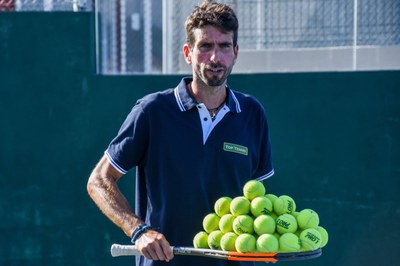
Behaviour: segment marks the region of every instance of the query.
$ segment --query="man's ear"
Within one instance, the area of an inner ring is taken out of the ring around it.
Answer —
[[[236,63],[239,51],[239,45],[236,45],[236,47],[234,47],[234,56],[235,54],[234,60],[235,65]]]
[[[187,64],[191,65],[192,62],[191,57],[192,56],[191,49],[188,44],[185,44],[183,47],[183,52],[185,59],[185,60],[187,63]]]

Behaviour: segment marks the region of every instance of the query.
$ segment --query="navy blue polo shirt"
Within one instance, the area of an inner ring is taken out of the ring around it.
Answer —
[[[254,97],[227,88],[227,101],[213,121],[204,104],[196,102],[187,92],[186,85],[192,79],[184,78],[176,88],[150,94],[138,100],[123,124],[117,136],[113,139],[105,153],[114,167],[123,174],[136,166],[136,214],[153,227],[159,228],[172,246],[192,246],[193,235],[202,230],[203,217],[213,211],[213,205],[218,198],[224,196],[234,197],[242,195],[242,186],[250,179],[264,180],[274,174],[271,158],[271,149],[268,126],[264,108]],[[226,265],[221,260],[197,258],[186,256],[176,256],[170,265]],[[140,257],[143,264],[137,265],[159,265],[160,262],[153,262]],[[253,265],[244,263],[239,265]]]

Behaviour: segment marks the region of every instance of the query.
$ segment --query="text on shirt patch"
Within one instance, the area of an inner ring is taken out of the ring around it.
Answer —
[[[223,149],[224,151],[236,153],[248,156],[248,148],[244,146],[236,144],[225,142],[223,144]]]

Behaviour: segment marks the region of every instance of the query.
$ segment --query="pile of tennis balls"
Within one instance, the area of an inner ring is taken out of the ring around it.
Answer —
[[[243,186],[243,196],[239,196],[234,198],[226,197],[221,197],[215,202],[214,209],[215,212],[206,215],[203,220],[203,231],[198,232],[193,239],[193,245],[197,248],[215,249],[228,251],[247,252],[299,252],[315,250],[324,247],[328,241],[328,233],[323,227],[319,225],[319,217],[317,213],[310,209],[304,209],[300,211],[296,211],[296,202],[289,196],[285,195],[277,196],[273,194],[267,194],[263,183],[255,180],[250,180]]]

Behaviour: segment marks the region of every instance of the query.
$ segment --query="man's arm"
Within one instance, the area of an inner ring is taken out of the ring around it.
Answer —
[[[109,162],[106,156],[104,155],[94,169],[89,178],[87,185],[87,189],[90,196],[103,213],[113,222],[123,230],[127,236],[131,237],[133,232],[143,221],[138,217],[134,213],[128,202],[117,186],[117,181],[123,176]],[[165,260],[169,261],[173,256],[169,243],[162,234],[154,230],[150,230],[139,237],[135,243],[137,247],[147,258],[155,260]]]

